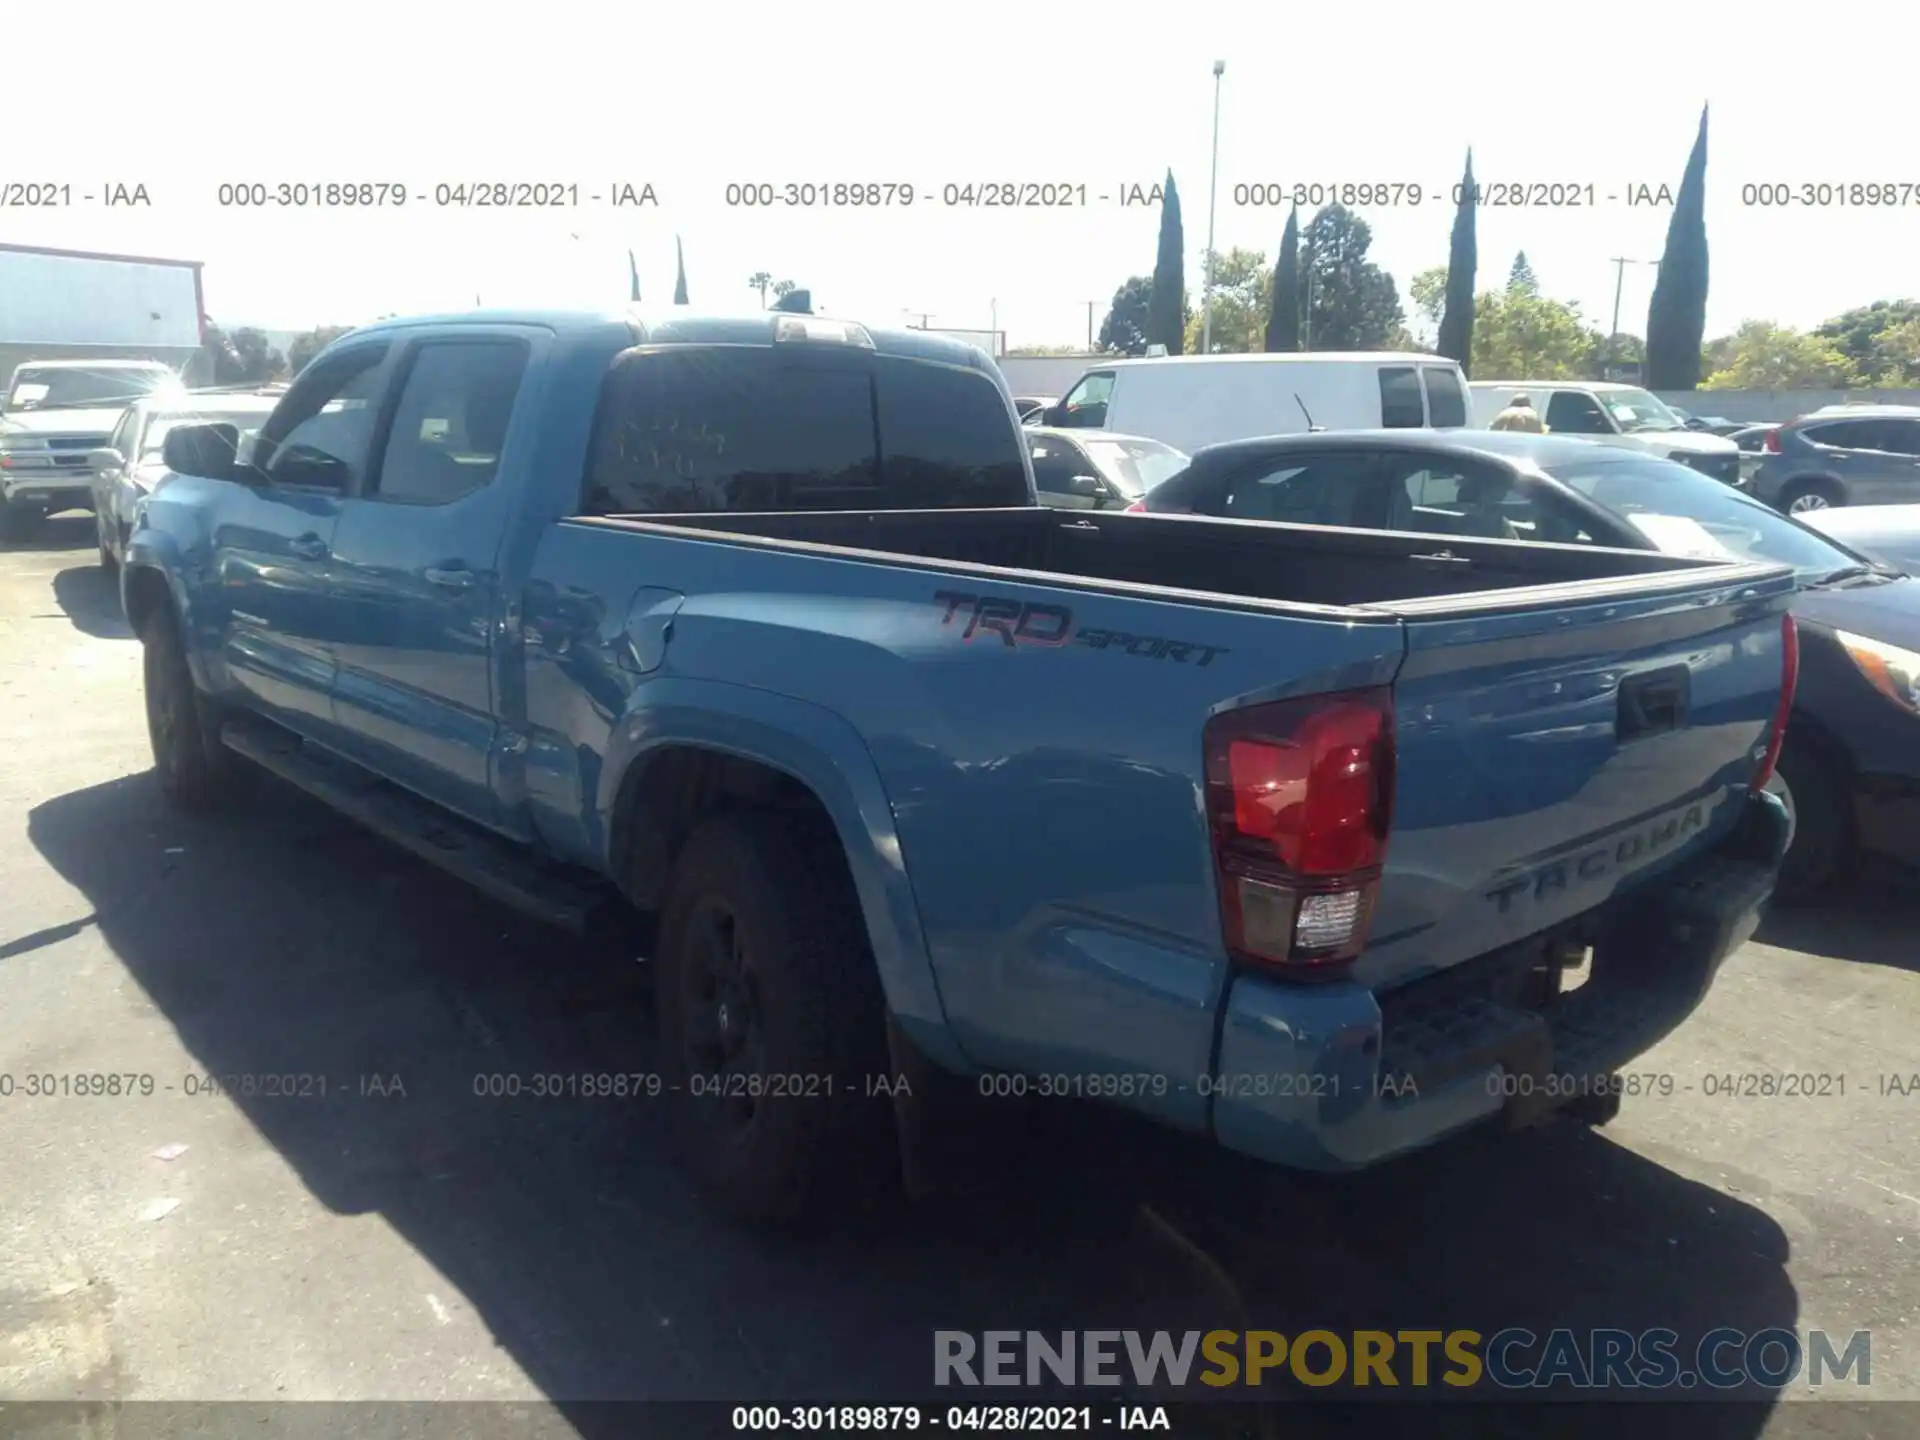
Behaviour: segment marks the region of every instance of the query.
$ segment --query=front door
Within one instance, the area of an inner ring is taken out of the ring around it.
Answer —
[[[339,351],[306,369],[262,429],[246,475],[218,505],[212,547],[224,628],[221,651],[231,683],[248,692],[260,708],[301,733],[325,740],[332,734],[333,620],[328,603],[332,540],[342,503],[365,466],[389,371],[389,346],[380,342]]]
[[[514,742],[497,724],[492,637],[499,621],[501,546],[517,497],[502,476],[514,406],[536,338],[507,328],[475,328],[470,334],[417,341],[398,360],[398,397],[376,463],[345,504],[334,540],[333,585],[343,622],[335,643],[334,711],[346,752],[378,773],[482,824],[500,824],[494,769],[496,742]]]

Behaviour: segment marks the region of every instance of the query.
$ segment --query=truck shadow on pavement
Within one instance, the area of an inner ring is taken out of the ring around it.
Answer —
[[[854,1234],[785,1241],[739,1232],[701,1213],[646,1101],[490,1098],[488,1076],[651,1072],[642,967],[615,957],[586,957],[265,777],[232,816],[200,821],[173,813],[144,773],[63,795],[30,812],[31,842],[90,901],[104,938],[207,1076],[326,1076],[327,1098],[166,1099],[168,1139],[192,1140],[197,1107],[235,1105],[332,1213],[380,1215],[487,1325],[497,1346],[592,1440],[630,1432],[633,1421],[589,1402],[641,1398],[925,1402],[932,1392],[934,1329],[1345,1330],[1668,1327],[1689,1342],[1716,1325],[1752,1332],[1797,1321],[1784,1234],[1768,1216],[1573,1124],[1459,1144],[1354,1181],[1297,1181],[1131,1122],[1054,1109],[1039,1116],[997,1201],[899,1210]],[[376,1295],[382,1327],[433,1329],[426,1296],[402,1294],[388,1258],[333,1241],[322,1256],[300,1256],[311,1267],[300,1304],[350,1330],[357,1296]],[[1767,1421],[1770,1391],[1751,1406],[1689,1407],[1692,1436],[1754,1436]],[[200,1167],[203,1193],[240,1165],[212,1138],[176,1163]],[[1317,1408],[1288,1407],[1277,1433],[1335,1433]],[[1513,1410],[1472,1405],[1471,1433],[1504,1434]],[[942,1391],[943,1401],[1006,1400],[1005,1390]],[[1372,1408],[1377,1430],[1393,1415],[1435,1433],[1421,1414]]]
[[[1920,971],[1920,902],[1915,870],[1876,858],[1867,863],[1841,893],[1823,903],[1770,908],[1755,938],[1761,943],[1839,960]]]
[[[96,564],[64,568],[54,576],[52,586],[56,601],[75,628],[90,636],[108,639],[135,639],[122,606],[117,571],[111,572]]]

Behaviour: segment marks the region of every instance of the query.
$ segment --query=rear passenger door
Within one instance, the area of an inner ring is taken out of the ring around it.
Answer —
[[[501,619],[501,544],[518,498],[512,479],[526,470],[516,458],[513,418],[527,367],[542,342],[541,332],[507,327],[463,327],[422,336],[400,352],[394,396],[380,422],[373,467],[343,506],[336,530],[330,603],[334,611],[334,716],[343,746],[360,764],[483,824],[501,824],[499,769],[515,740],[497,724],[494,639]]]

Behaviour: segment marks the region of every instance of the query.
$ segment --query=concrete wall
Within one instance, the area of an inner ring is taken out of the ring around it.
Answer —
[[[1663,399],[1699,416],[1719,416],[1738,421],[1784,421],[1828,405],[1847,402],[1920,405],[1920,390],[1875,390],[1761,391],[1706,390],[1690,392],[1658,392]],[[1063,396],[1084,371],[1114,357],[1091,354],[1072,356],[1000,356],[998,363],[1014,395]]]
[[[1827,390],[1763,391],[1703,390],[1691,392],[1656,392],[1660,398],[1693,414],[1754,422],[1788,420],[1825,406],[1847,402],[1920,406],[1920,390]]]

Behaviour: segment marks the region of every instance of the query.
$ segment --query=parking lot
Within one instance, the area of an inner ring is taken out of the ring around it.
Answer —
[[[699,1212],[644,1101],[478,1097],[475,1076],[649,1069],[643,968],[620,956],[585,956],[292,793],[262,781],[250,804],[224,820],[188,820],[166,809],[149,774],[137,648],[94,553],[91,519],[68,515],[0,555],[0,1075],[109,1073],[153,1079],[151,1094],[0,1098],[0,1399],[553,1401],[583,1435],[597,1432],[592,1400],[924,1397],[935,1328],[1530,1328],[1815,1329],[1872,1332],[1872,1387],[1794,1385],[1767,1404],[1701,1415],[1695,1434],[1866,1436],[1920,1434],[1920,1095],[1899,1093],[1920,1066],[1920,899],[1904,876],[1875,873],[1821,912],[1782,912],[1728,964],[1702,1012],[1636,1068],[1676,1078],[1672,1097],[1630,1099],[1613,1125],[1482,1137],[1352,1182],[1296,1182],[1139,1130],[1040,1114],[992,1204],[923,1208],[824,1239],[779,1241],[729,1229]],[[1811,1098],[1706,1093],[1707,1078],[1763,1073],[1845,1077]],[[196,1076],[306,1076],[294,1098],[202,1094]]]

